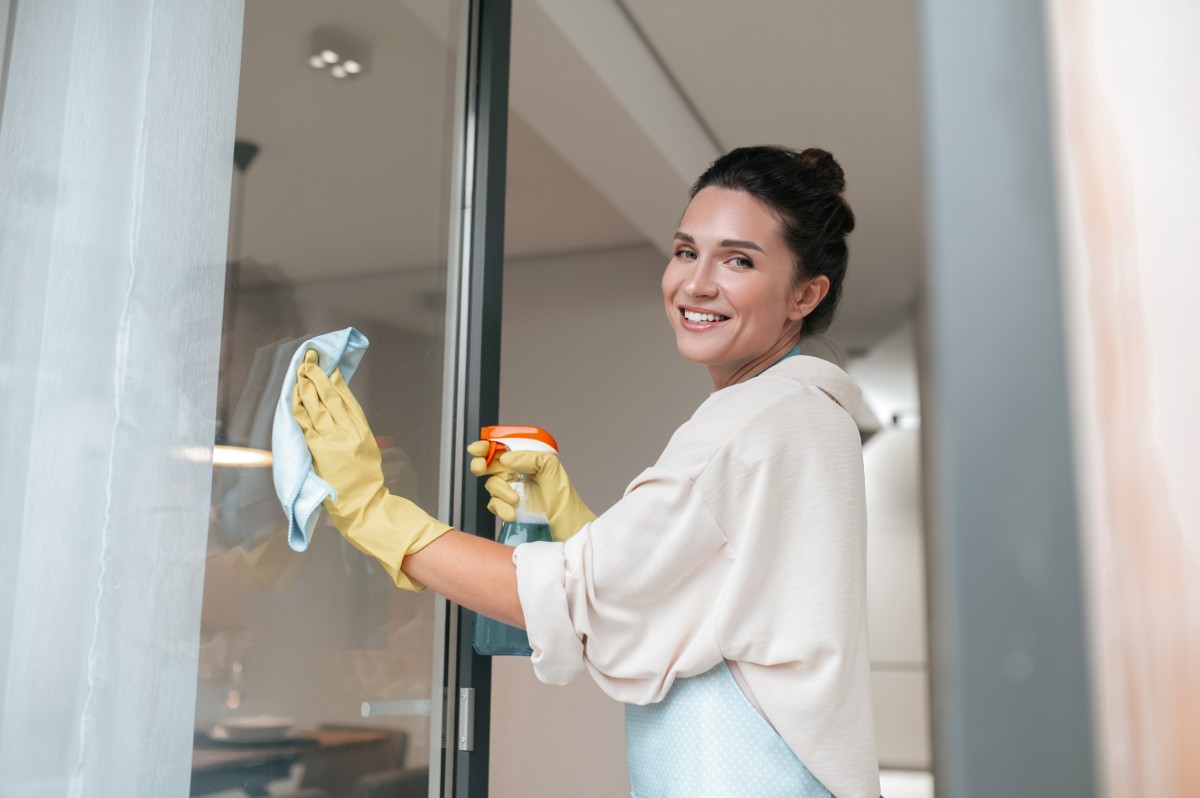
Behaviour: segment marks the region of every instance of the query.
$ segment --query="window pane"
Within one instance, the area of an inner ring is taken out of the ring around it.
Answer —
[[[466,4],[249,0],[246,6],[217,417],[217,444],[269,450],[271,421],[288,361],[300,340],[352,325],[372,342],[350,383],[380,443],[387,487],[440,515],[447,284],[452,231],[452,178],[460,91],[457,53]],[[192,793],[205,794],[236,788],[248,793],[347,795],[367,785],[421,784],[432,761],[434,782],[440,778],[441,647],[444,636],[434,594],[400,591],[377,563],[346,542],[322,514],[308,551],[292,551],[268,467],[215,466],[200,645]]]

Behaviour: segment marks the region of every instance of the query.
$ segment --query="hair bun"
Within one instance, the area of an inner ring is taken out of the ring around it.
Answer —
[[[845,190],[845,178],[843,170],[831,153],[819,148],[808,148],[798,154],[799,161],[814,172],[816,177],[827,184],[828,188],[835,192],[840,193]]]
[[[833,194],[839,207],[830,219],[830,223],[844,236],[855,229],[855,218],[853,212],[843,196],[846,187],[844,171],[831,153],[819,148],[808,148],[797,154],[799,162],[811,171],[814,182],[822,184],[822,188]]]

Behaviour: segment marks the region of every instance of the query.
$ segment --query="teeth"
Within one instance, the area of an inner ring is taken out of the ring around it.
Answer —
[[[714,322],[726,319],[726,317],[721,315],[700,313],[684,310],[683,314],[687,320],[694,322]]]

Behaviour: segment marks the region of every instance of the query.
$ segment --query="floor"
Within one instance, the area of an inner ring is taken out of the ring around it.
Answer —
[[[882,770],[880,774],[881,786],[881,791],[883,798],[933,798],[934,794],[933,777],[931,773],[918,771]]]

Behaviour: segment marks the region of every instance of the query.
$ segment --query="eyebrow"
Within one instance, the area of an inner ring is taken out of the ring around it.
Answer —
[[[726,248],[751,249],[766,254],[764,248],[751,241],[730,239],[726,239],[719,242],[719,247]],[[675,233],[674,238],[690,244],[695,245],[695,239],[690,235],[681,231]]]

